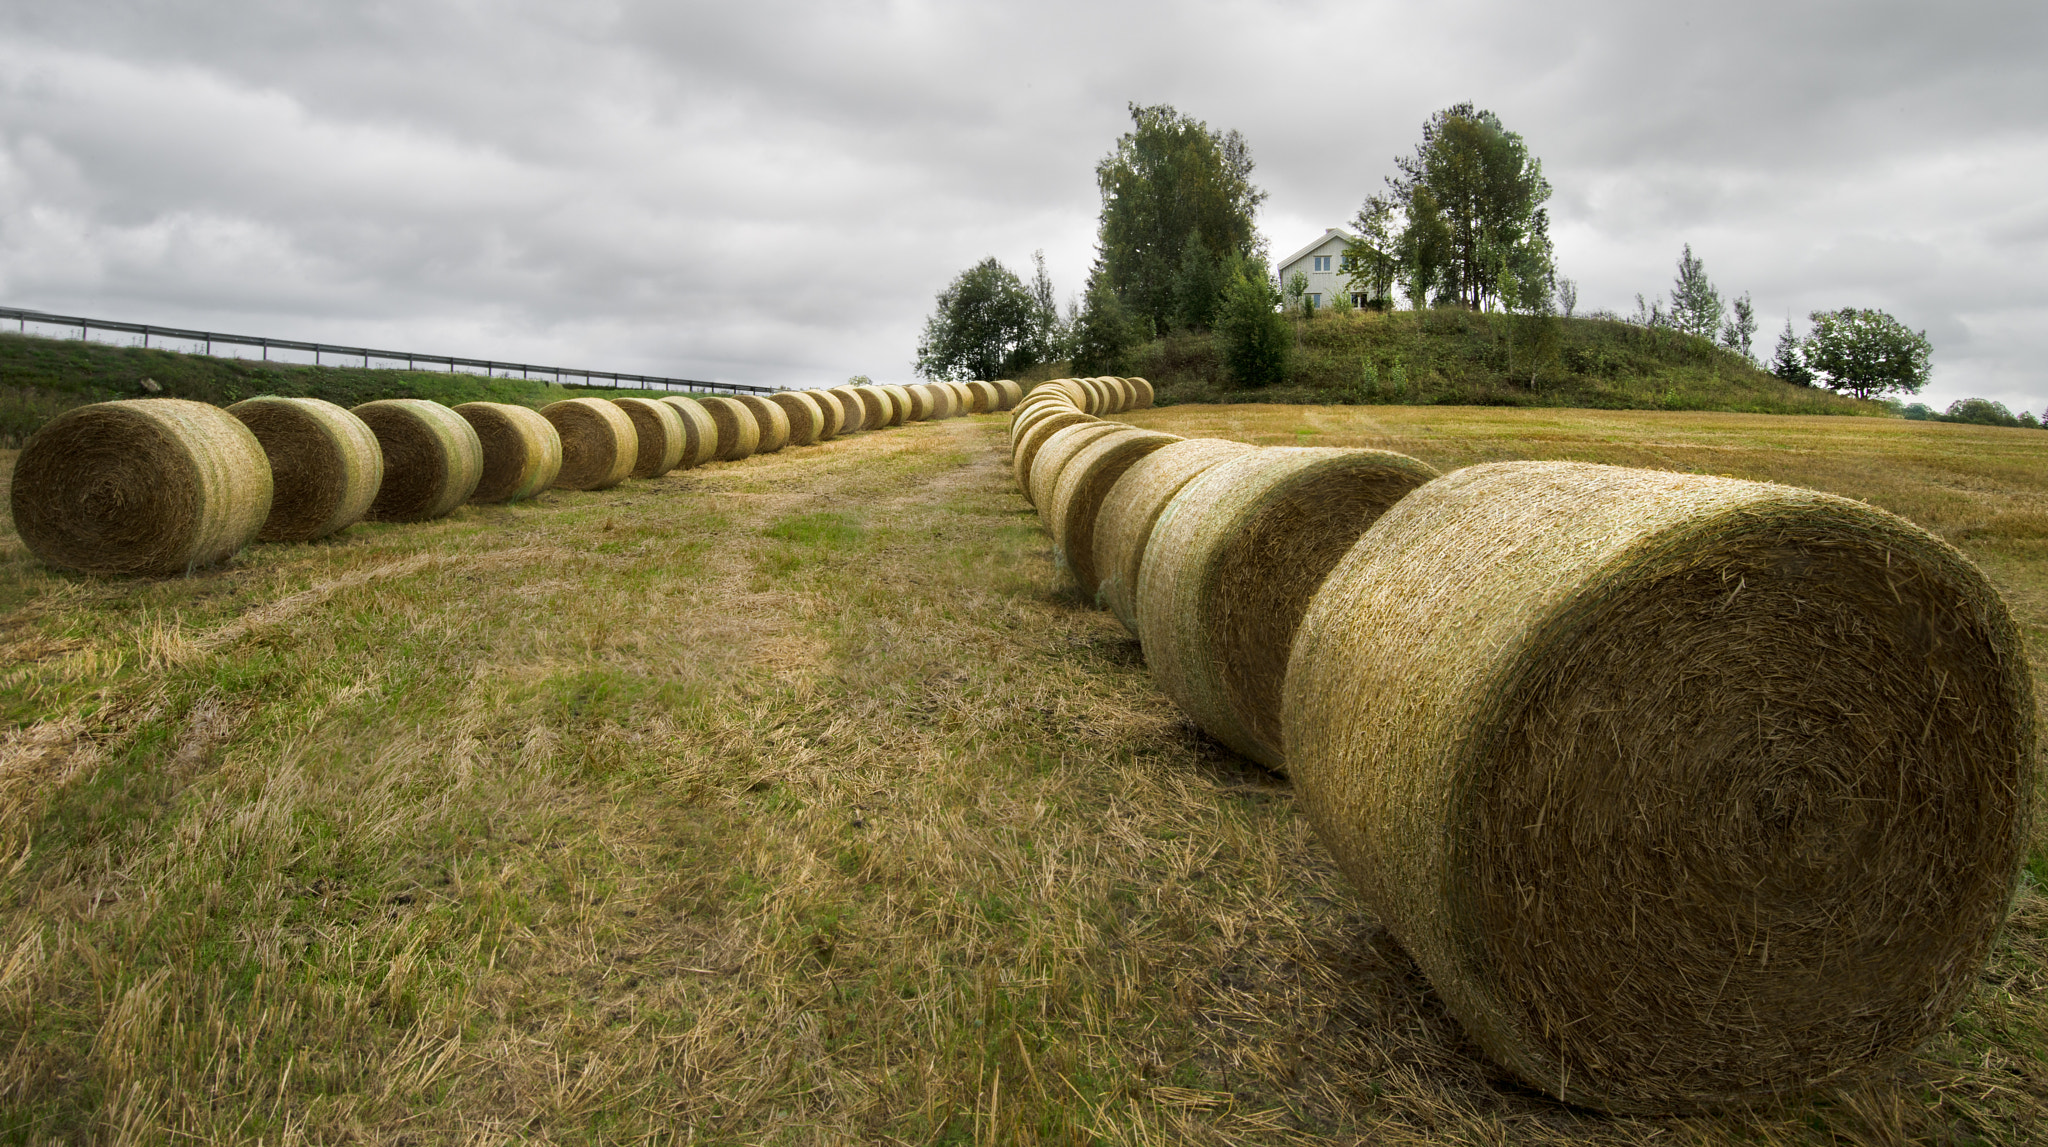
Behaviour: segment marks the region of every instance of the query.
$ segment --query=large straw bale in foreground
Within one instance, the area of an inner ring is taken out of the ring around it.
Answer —
[[[1086,424],[1099,424],[1101,420],[1074,410],[1066,410],[1049,415],[1033,423],[1018,440],[1013,451],[1013,474],[1019,490],[1029,502],[1032,496],[1029,478],[1037,452],[1051,436],[1068,427]]]
[[[1093,602],[1097,599],[1099,576],[1094,559],[1094,541],[1099,512],[1104,499],[1129,468],[1158,449],[1185,440],[1176,435],[1125,427],[1120,432],[1090,441],[1062,467],[1047,503],[1041,507],[1054,540],[1055,558],[1072,575],[1084,601]]]
[[[237,418],[212,405],[176,399],[149,399],[99,403],[65,411],[36,432],[18,456],[11,483],[10,504],[16,531],[30,552],[49,565],[96,574],[175,575],[225,560],[254,539],[269,515],[272,498],[271,470],[259,440]]]
[[[1156,521],[1139,573],[1136,609],[1141,641],[1156,684],[1210,735],[1270,769],[1284,768],[1286,756],[1281,720],[1282,687],[1297,626],[1322,580],[1374,521],[1405,495],[1436,476],[1436,470],[1413,458],[1384,451],[1289,447],[1257,450],[1208,469],[1181,488]]]
[[[718,449],[714,457],[722,461],[735,461],[746,458],[755,452],[760,440],[760,427],[752,412],[744,405],[734,399],[722,395],[702,398],[699,403],[711,417],[717,432]]]
[[[1911,524],[1865,505],[1810,491],[1694,475],[1553,462],[1476,465],[1426,486],[1385,516],[1332,573],[1303,622],[1287,684],[1286,738],[1302,806],[1328,846],[1478,1045],[1529,1083],[1570,1101],[1614,1110],[1671,1110],[1770,1100],[1882,1067],[1936,1033],[1971,992],[2008,904],[2030,824],[2034,706],[2022,640],[1997,594],[1959,552]]]
[[[1102,420],[1093,420],[1064,428],[1046,437],[1024,475],[1028,497],[1049,529],[1051,525],[1052,498],[1060,476],[1067,464],[1090,443],[1105,437],[1137,432],[1135,428],[1126,424]]]
[[[482,477],[483,463],[481,440],[466,419],[440,403],[419,399],[387,399],[361,404],[351,411],[375,433],[384,462],[383,481],[365,517],[370,520],[416,522],[441,518],[468,501]]]
[[[769,401],[780,407],[789,428],[788,445],[805,446],[814,444],[821,440],[825,417],[818,404],[810,395],[801,392],[783,391],[768,396]]]
[[[1247,444],[1217,439],[1192,439],[1168,445],[1140,459],[1112,486],[1096,515],[1092,569],[1097,579],[1095,601],[1111,611],[1132,635],[1138,636],[1136,590],[1143,557],[1160,514],[1184,485],[1206,470],[1255,449]]]
[[[632,420],[636,437],[636,459],[629,475],[635,478],[650,478],[666,474],[678,467],[687,444],[687,431],[676,408],[658,400],[635,397],[622,397],[611,400]]]
[[[273,480],[273,494],[269,513],[256,539],[261,542],[300,542],[326,537],[362,519],[376,495],[383,477],[383,455],[370,428],[345,408],[321,399],[264,396],[241,401],[226,409],[253,432],[268,458]]]
[[[752,413],[760,430],[758,443],[754,453],[763,454],[778,452],[790,443],[791,427],[787,415],[779,405],[760,395],[742,394],[735,399]]]
[[[697,399],[681,396],[664,396],[660,401],[676,410],[685,430],[686,442],[677,469],[691,469],[715,459],[719,448],[717,424],[707,409]]]
[[[469,424],[479,439],[482,463],[479,480],[470,497],[471,502],[489,504],[531,499],[552,486],[561,469],[563,458],[561,439],[553,424],[537,411],[524,406],[477,401],[458,405],[452,410]]]
[[[617,405],[597,398],[573,398],[550,404],[540,410],[561,436],[564,460],[554,485],[573,490],[602,490],[618,485],[632,473],[638,453],[637,433],[631,418]]]

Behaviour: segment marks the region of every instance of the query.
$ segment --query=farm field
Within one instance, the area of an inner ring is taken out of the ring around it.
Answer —
[[[2009,927],[1971,1005],[1903,1071],[1788,1108],[1664,1120],[1603,1117],[1524,1091],[1475,1054],[1412,965],[1362,908],[1296,810],[1289,785],[1206,741],[1153,688],[1134,639],[1060,586],[1038,518],[1013,488],[1002,415],[925,423],[515,506],[468,507],[432,524],[361,524],[322,544],[253,547],[225,571],[163,581],[97,580],[50,572],[0,536],[0,1136],[17,1142],[706,1143],[2035,1143],[2048,1129],[2048,833],[2040,832]],[[1932,528],[1967,551],[2005,592],[2026,632],[2039,685],[2048,662],[2048,437],[2038,432],[1866,418],[1433,407],[1188,405],[1121,416],[1146,427],[1274,445],[1361,445],[1404,451],[1444,469],[1483,461],[1560,457],[1802,484],[1869,501]]]

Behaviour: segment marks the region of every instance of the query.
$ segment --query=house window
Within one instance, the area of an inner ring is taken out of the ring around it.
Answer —
[[[1312,292],[1308,294],[1310,305],[1320,307],[1322,304],[1322,294],[1319,292]]]
[[[1313,270],[1317,272],[1327,272],[1331,270],[1332,256],[1313,256]]]

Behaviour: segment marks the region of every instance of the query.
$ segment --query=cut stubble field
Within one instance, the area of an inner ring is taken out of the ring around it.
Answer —
[[[1058,581],[1047,537],[1011,482],[1002,416],[927,423],[511,507],[468,507],[429,525],[359,525],[327,543],[254,547],[226,570],[166,581],[95,580],[45,570],[7,533],[0,546],[0,1134],[12,1141],[938,1143],[1750,1143],[2035,1142],[2048,1126],[2048,902],[2041,832],[2006,935],[1967,1010],[1893,1078],[1859,1082],[1790,1108],[1668,1119],[1611,1119],[1527,1093],[1478,1056],[1400,949],[1363,909],[1305,825],[1287,784],[1202,738],[1153,687],[1135,641]],[[1513,458],[1570,458],[1788,482],[1861,498],[1937,530],[1977,559],[2014,605],[2040,679],[2048,648],[2048,434],[1874,419],[1386,407],[1180,407],[1129,414],[1139,426],[1267,444],[1359,445],[1401,450],[1442,468]]]

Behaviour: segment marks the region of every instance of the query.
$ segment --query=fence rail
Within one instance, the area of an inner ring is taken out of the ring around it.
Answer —
[[[775,393],[775,388],[699,380],[580,369],[289,340],[227,334],[63,315],[13,308],[0,308],[0,321],[14,320],[23,334],[28,324],[80,329],[80,339],[89,339],[91,330],[141,335],[146,348],[151,337],[203,345],[203,353],[211,356],[215,345],[260,348],[266,362],[272,349],[314,354],[314,365],[327,365],[320,360],[324,354],[340,359],[360,359],[362,367],[369,368],[373,360],[390,364],[405,363],[407,369],[419,369],[421,364],[446,367],[452,373],[459,367],[479,368],[492,377],[507,377],[516,370],[519,377],[594,387],[726,392],[731,393]]]

